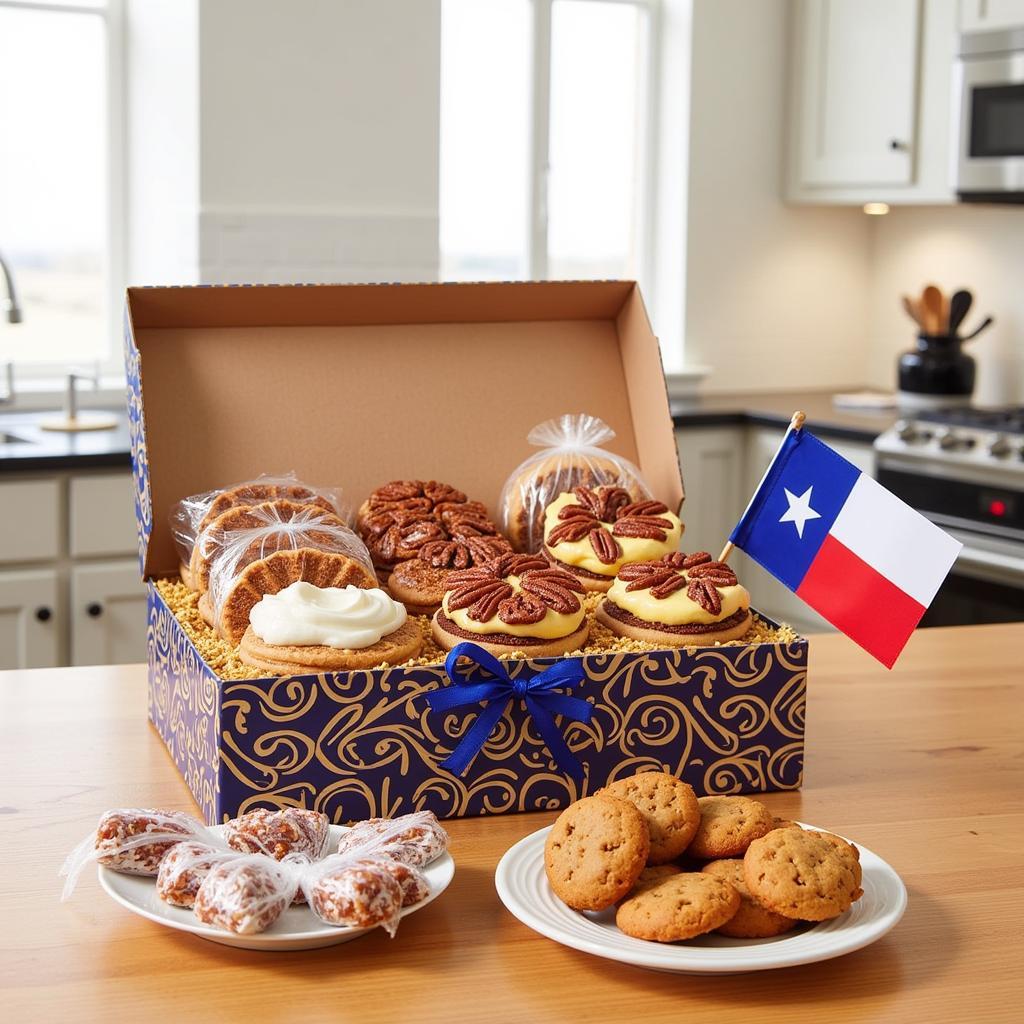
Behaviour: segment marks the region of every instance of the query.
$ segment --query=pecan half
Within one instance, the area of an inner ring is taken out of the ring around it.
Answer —
[[[620,569],[619,577],[624,580],[630,580],[625,588],[627,592],[640,590],[657,587],[674,579],[686,580],[673,569],[666,566],[660,566],[656,563],[639,563],[648,566],[647,571],[628,575],[624,575]],[[623,568],[635,569],[636,566],[624,566]]]
[[[461,541],[468,549],[473,564],[478,565],[482,564],[511,551],[511,546],[508,540],[502,536],[497,535],[492,537],[469,537]]]
[[[591,546],[598,559],[605,564],[614,564],[622,553],[621,547],[611,534],[599,526],[589,531],[589,538]]]
[[[432,480],[422,484],[422,494],[429,499],[435,505],[442,503],[464,503],[468,500],[465,493],[447,484]]]
[[[499,603],[498,616],[501,621],[509,625],[530,625],[541,621],[545,616],[547,609],[545,602],[539,597],[529,593],[521,592],[512,595]]]
[[[466,609],[469,618],[482,622],[493,618],[497,612],[500,604],[514,593],[512,586],[503,580],[493,578],[471,580],[454,588],[448,595],[448,609],[453,610]]]
[[[671,529],[671,524],[668,520],[649,516],[630,516],[616,520],[611,532],[616,536],[649,539],[664,542],[667,538],[667,531]]]
[[[440,524],[428,518],[415,521],[403,526],[393,525],[375,540],[375,547],[380,556],[388,561],[392,561],[416,557],[422,545],[430,541],[446,539],[444,531]]]
[[[423,545],[420,549],[418,557],[433,567],[459,570],[464,569],[472,565],[474,560],[467,544],[456,541],[434,540]]]
[[[687,575],[689,579],[699,579],[706,580],[718,587],[736,586],[738,581],[734,572],[725,562],[711,561],[687,569]]]
[[[369,501],[372,507],[376,502],[398,502],[423,496],[423,482],[416,480],[394,480],[376,489],[370,496]]]
[[[685,577],[677,573],[672,573],[668,578],[655,584],[651,585],[651,595],[657,599],[664,599],[688,584]]]
[[[558,524],[548,534],[546,541],[549,546],[553,547],[563,542],[576,542],[583,539],[591,530],[596,528],[597,520],[588,515],[574,517]]]
[[[713,615],[718,615],[721,611],[721,600],[717,590],[713,583],[705,579],[695,579],[690,581],[687,587],[687,596],[707,612]]]
[[[580,610],[581,604],[573,590],[582,593],[584,589],[581,583],[574,580],[570,583],[565,580],[565,573],[560,570],[531,570],[523,575],[520,580],[520,587],[525,592],[534,595],[555,612],[562,614],[570,614]]]
[[[659,515],[669,512],[668,507],[662,503],[655,500],[647,500],[629,504],[621,508],[618,513],[618,518],[625,518],[631,516],[638,516]]]

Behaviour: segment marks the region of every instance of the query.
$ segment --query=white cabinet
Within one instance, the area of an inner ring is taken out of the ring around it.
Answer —
[[[1024,0],[959,0],[959,27],[962,32],[985,31],[1024,27]]]
[[[131,559],[76,566],[71,571],[70,619],[71,623],[71,664],[76,665],[115,664],[146,661],[146,592],[140,580],[138,561]]]
[[[680,429],[676,434],[686,494],[681,516],[685,525],[683,548],[689,551],[707,550],[717,557],[731,529],[745,506],[748,496],[743,494],[744,480],[744,427]]]
[[[58,574],[54,569],[42,570],[12,570],[0,571],[0,669],[18,669],[51,667],[59,664],[59,657],[62,610],[59,604]]]
[[[920,5],[916,0],[807,0],[800,4],[802,78],[800,180],[803,185],[836,185],[843,186],[905,184],[911,180],[918,36]]]
[[[0,483],[0,562],[21,562],[56,558],[60,552],[61,493],[60,480],[52,478],[22,479]]]
[[[131,552],[134,548],[136,533],[134,505],[134,477],[127,473],[107,474],[73,476],[69,482],[69,548],[71,557],[106,556]]]
[[[794,202],[856,204],[870,201],[932,203],[954,201],[949,179],[951,79],[956,20],[955,0],[796,0],[793,7],[791,46],[790,118],[787,198]]]
[[[49,474],[21,474],[0,480],[0,668],[138,662],[146,659],[146,591],[139,574],[132,475],[126,471],[118,473],[81,471]]]

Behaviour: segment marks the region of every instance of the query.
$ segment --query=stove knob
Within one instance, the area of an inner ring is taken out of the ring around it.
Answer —
[[[899,420],[894,426],[894,429],[898,438],[907,443],[912,443],[921,439],[921,435],[916,424],[912,421]]]
[[[990,455],[1001,458],[1009,456],[1013,450],[1008,440],[1003,436],[998,436],[993,440],[988,449]]]
[[[950,430],[946,430],[938,436],[938,444],[941,449],[949,451],[953,451],[962,448],[966,448],[973,447],[974,441],[972,438],[963,437]]]

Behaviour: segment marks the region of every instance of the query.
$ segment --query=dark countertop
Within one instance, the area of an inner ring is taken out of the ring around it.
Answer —
[[[701,396],[690,399],[673,399],[670,405],[676,428],[742,425],[753,425],[784,428],[790,421],[794,411],[801,410],[807,414],[806,426],[816,434],[869,444],[899,418],[898,410],[870,411],[854,411],[836,408],[832,401],[832,391],[808,392],[793,392],[757,393]],[[860,390],[855,387],[844,391]]]
[[[0,474],[47,470],[51,471],[108,467],[129,469],[130,465],[130,446],[127,413],[123,408],[102,410],[116,416],[118,423],[114,429],[65,433],[40,429],[39,422],[42,417],[55,414],[53,410],[46,412],[29,411],[14,413],[0,413],[0,435],[11,434],[23,440],[9,443],[0,443]]]

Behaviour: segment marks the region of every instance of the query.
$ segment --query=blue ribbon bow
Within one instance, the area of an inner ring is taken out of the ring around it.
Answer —
[[[522,698],[556,765],[579,782],[583,777],[582,766],[566,744],[554,720],[555,714],[576,722],[589,723],[594,709],[587,701],[555,690],[560,687],[572,689],[584,680],[585,676],[579,659],[566,659],[529,679],[509,677],[501,661],[476,644],[465,642],[454,647],[446,658],[445,669],[453,685],[428,693],[426,697],[432,711],[443,712],[459,707],[488,702],[442,767],[461,777],[489,737],[511,701]],[[477,681],[473,679],[482,668],[494,678]],[[459,658],[467,658],[470,663],[459,667]]]

